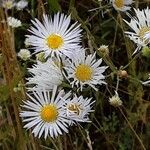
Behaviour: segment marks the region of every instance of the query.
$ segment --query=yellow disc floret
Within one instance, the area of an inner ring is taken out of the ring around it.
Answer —
[[[67,109],[71,112],[76,113],[74,114],[79,115],[81,110],[82,110],[79,105],[75,104],[74,105],[73,103],[69,105]]]
[[[144,35],[145,37],[146,33],[150,32],[150,27],[142,27],[139,31],[139,33],[138,34],[141,40],[144,40]],[[147,43],[146,40],[145,42]]]
[[[121,8],[124,6],[124,0],[115,0],[114,3],[116,6],[116,7]]]
[[[84,82],[85,81],[87,81],[91,79],[92,78],[92,74],[93,72],[91,67],[87,65],[83,64],[80,65],[76,68],[75,75],[77,79]]]
[[[64,41],[61,36],[60,36],[56,34],[52,34],[48,36],[50,37],[47,38],[47,44],[49,48],[54,49],[54,50],[59,48],[63,45]]]
[[[55,105],[49,104],[50,105],[45,105],[41,110],[40,115],[42,120],[46,122],[53,122],[57,119],[58,113],[57,109]]]

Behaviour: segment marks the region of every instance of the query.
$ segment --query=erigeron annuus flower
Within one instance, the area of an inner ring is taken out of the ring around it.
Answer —
[[[74,99],[69,99],[71,98],[64,100],[65,104],[66,115],[65,113],[66,118],[68,118],[70,126],[71,125],[78,122],[90,122],[89,116],[88,118],[89,113],[93,112],[95,110],[92,110],[92,106],[95,101],[92,101],[91,103],[91,99],[93,98],[83,98],[83,96],[79,96],[79,98],[76,94],[73,98]]]
[[[131,21],[129,22],[125,20],[124,21],[131,27],[133,31],[129,31],[125,32],[130,39],[137,44],[137,48],[134,53],[138,51],[142,47],[147,45],[148,44],[148,40],[145,39],[145,35],[150,32],[150,10],[147,6],[147,8],[142,10],[136,9],[134,9],[134,10],[136,14],[136,16],[133,16],[129,15],[129,16],[131,19]]]
[[[23,60],[25,61],[31,57],[31,52],[27,49],[20,49],[20,51],[18,53],[18,57],[19,57]]]
[[[114,8],[119,11],[124,11],[122,12],[129,10],[130,10],[131,7],[128,5],[131,5],[133,2],[133,0],[109,0],[111,1]]]
[[[13,17],[8,17],[7,20],[8,25],[12,27],[12,28],[16,28],[20,26],[21,26],[21,21],[17,19],[16,19]]]
[[[85,51],[84,49],[80,49],[78,53],[74,53],[74,57],[68,63],[64,68],[66,71],[68,80],[69,80],[72,87],[76,86],[81,88],[81,92],[83,88],[83,86],[88,85],[97,90],[96,85],[106,84],[105,80],[104,82],[105,77],[102,73],[106,70],[107,67],[106,66],[102,66],[100,67],[101,62],[102,64],[102,59],[96,60],[95,55],[97,54],[95,53],[87,56],[85,55]]]
[[[46,56],[51,55],[52,57],[55,53],[58,57],[59,56],[62,54],[63,54],[69,57],[71,53],[75,52],[72,50],[80,47],[79,43],[81,39],[80,40],[81,34],[80,35],[81,32],[80,25],[77,25],[77,22],[71,25],[70,24],[71,20],[71,16],[67,16],[63,14],[59,13],[56,13],[53,18],[49,18],[47,15],[43,15],[43,24],[37,19],[34,20],[36,21],[32,21],[34,27],[31,27],[28,31],[32,33],[32,35],[27,35],[27,36],[29,39],[29,44],[35,48],[35,53],[37,53],[43,51],[45,52]]]
[[[6,9],[12,9],[15,5],[15,4],[14,0],[3,0],[2,2],[2,6]]]
[[[52,90],[56,84],[57,86],[61,84],[63,80],[63,76],[61,70],[55,63],[51,58],[49,59],[45,62],[43,62],[37,61],[37,64],[34,65],[33,68],[28,68],[28,71],[31,75],[31,77],[27,78],[28,82],[27,81],[27,85],[30,85],[29,89],[31,90],[34,89],[41,89],[45,88],[47,90]],[[30,88],[32,84],[33,85],[35,86],[31,88]]]
[[[43,92],[39,90],[35,91],[33,91],[33,95],[29,95],[28,93],[28,97],[31,99],[23,102],[25,103],[22,105],[21,106],[23,110],[20,112],[20,116],[21,116],[23,120],[26,124],[24,127],[24,128],[31,129],[35,136],[36,137],[40,138],[43,134],[45,139],[49,136],[53,138],[58,136],[58,135],[62,134],[62,131],[66,132],[67,134],[68,130],[68,120],[64,117],[65,115],[65,110],[63,106],[64,101],[63,103],[62,99],[67,99],[70,95],[70,93],[64,94],[64,91],[61,90],[58,94],[56,91],[56,87],[54,87],[52,95],[47,91],[43,90]]]
[[[28,2],[25,0],[20,0],[20,1],[16,3],[16,6],[17,10],[23,10],[26,6],[27,8]]]
[[[122,102],[117,92],[118,91],[115,91],[115,95],[110,98],[109,99],[110,106],[111,105],[115,107],[121,106],[122,104]]]

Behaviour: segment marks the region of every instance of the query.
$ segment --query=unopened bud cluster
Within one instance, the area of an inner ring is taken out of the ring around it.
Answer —
[[[117,92],[115,92],[115,95],[110,98],[109,99],[110,106],[111,105],[115,107],[118,107],[122,105],[122,102]]]

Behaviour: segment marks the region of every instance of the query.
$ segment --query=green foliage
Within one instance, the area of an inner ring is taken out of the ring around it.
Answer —
[[[131,131],[127,128],[123,131],[125,132],[122,132],[118,143],[119,149],[120,150],[131,150],[133,146],[133,141],[134,143]]]
[[[9,96],[9,90],[7,85],[0,85],[0,102],[2,102],[8,100]]]
[[[110,114],[108,117],[104,117],[104,120],[102,122],[102,130],[108,133],[115,133],[117,130],[119,123],[118,117],[116,115],[114,111],[111,116]]]
[[[61,6],[60,8],[59,0],[48,0],[49,10],[56,13],[56,12],[61,11]]]
[[[150,94],[148,86],[143,86],[140,82],[148,79],[150,64],[150,51],[149,47],[143,47],[142,54],[131,55],[135,48],[134,44],[123,34],[127,30],[127,26],[121,19],[127,18],[126,14],[117,12],[105,1],[100,2],[96,0],[81,0],[77,1],[73,0],[67,1],[53,0],[43,1],[29,0],[29,8],[19,12],[13,10],[11,14],[16,16],[24,21],[23,26],[15,31],[15,40],[16,52],[25,47],[24,42],[24,36],[28,33],[27,29],[29,28],[30,24],[29,20],[35,17],[41,20],[42,13],[40,9],[44,6],[45,12],[56,13],[59,11],[72,13],[71,14],[73,21],[78,21],[81,25],[83,37],[82,38],[82,45],[88,49],[87,52],[97,52],[97,58],[100,59],[102,55],[98,51],[99,47],[104,44],[109,46],[109,56],[103,58],[104,64],[109,66],[106,73],[106,77],[107,85],[98,87],[99,88],[96,92],[89,87],[80,92],[76,88],[72,89],[71,85],[65,80],[60,87],[63,87],[67,91],[76,92],[77,96],[81,94],[85,97],[92,97],[93,100],[96,100],[96,105],[92,108],[95,110],[90,117],[91,121],[88,125],[81,123],[81,125],[74,126],[70,129],[68,134],[64,134],[56,139],[49,138],[48,140],[34,138],[31,132],[23,129],[23,125],[18,123],[19,121],[16,119],[14,106],[10,100],[10,92],[8,85],[0,84],[0,104],[2,107],[2,116],[0,116],[0,149],[21,149],[18,147],[24,146],[18,139],[19,132],[22,132],[24,142],[26,146],[25,147],[30,150],[36,150],[40,149],[44,150],[48,149],[65,150],[78,150],[89,149],[89,140],[91,140],[91,145],[94,150],[104,149],[109,150],[143,150],[133,130],[134,130],[140,138],[147,150],[150,149],[150,120],[149,116],[150,112]],[[11,87],[18,89],[12,94],[15,98],[15,103],[18,110],[20,110],[19,105],[22,99],[22,94],[24,90],[24,84],[19,84],[22,80],[26,81],[26,77],[30,76],[27,71],[27,68],[32,67],[33,63],[35,63],[35,56],[33,53],[33,58],[25,62],[19,59],[18,60],[21,69],[21,75],[16,71],[11,81]],[[125,69],[128,74],[128,78],[119,78],[118,92],[123,103],[123,106],[119,108],[113,108],[109,103],[109,97],[112,97],[116,89],[117,77],[117,72],[119,68]],[[143,8],[149,4],[149,2],[145,0],[143,1],[136,1],[133,5],[138,6]],[[0,68],[2,68],[4,60],[0,53]],[[4,110],[5,106],[9,111],[10,115]],[[86,130],[89,130],[89,138],[87,135]],[[39,8],[39,2],[44,5]],[[98,8],[93,11],[88,11],[94,8]],[[13,68],[14,62],[9,66]],[[21,131],[18,130],[18,126],[20,126]],[[5,77],[1,75],[2,70],[0,73],[0,77]],[[27,13],[29,18],[26,19]]]

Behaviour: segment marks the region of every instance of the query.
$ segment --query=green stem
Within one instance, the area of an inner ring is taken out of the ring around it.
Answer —
[[[129,121],[120,107],[118,107],[121,113],[125,119],[128,124],[130,128],[133,132],[136,137],[141,145],[141,147],[144,149],[142,150],[146,150],[146,149],[142,141],[135,131],[130,122]]]
[[[126,69],[129,65],[133,63],[133,61],[137,59],[141,54],[139,51],[138,55],[137,53],[130,62],[121,69]]]

